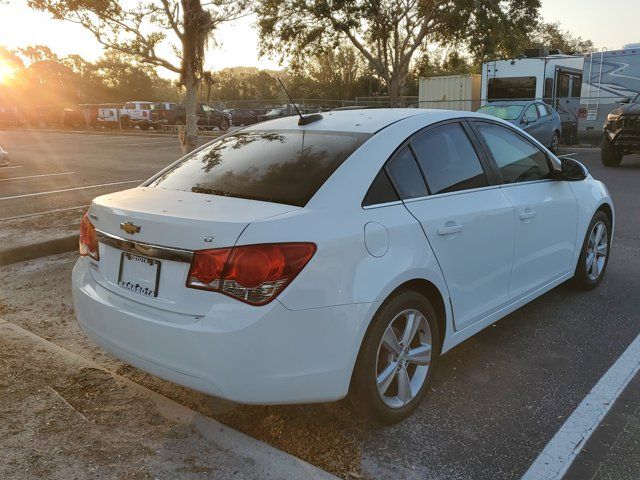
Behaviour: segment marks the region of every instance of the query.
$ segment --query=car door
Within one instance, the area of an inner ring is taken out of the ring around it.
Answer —
[[[512,300],[521,297],[571,272],[577,232],[577,202],[572,190],[567,182],[555,180],[555,166],[544,151],[515,130],[506,126],[484,121],[474,121],[472,124],[488,153],[494,162],[503,181],[502,190],[515,209],[516,231],[513,268],[509,290]]]
[[[485,159],[480,157],[469,136],[468,126],[460,122],[449,122],[428,129],[414,136],[401,154],[413,162],[414,151],[419,169],[412,173],[412,178],[425,179],[428,190],[426,195],[409,199],[400,191],[406,207],[420,223],[442,269],[448,287],[454,314],[456,331],[462,329],[482,319],[507,303],[515,233],[514,208],[503,195],[499,186],[494,184],[492,173],[487,171]],[[395,180],[395,163],[391,163],[389,170],[390,177]]]
[[[553,117],[550,110],[547,106],[542,103],[537,103],[536,106],[539,114],[540,132],[540,138],[539,140],[544,146],[549,147],[551,146],[554,133],[555,129],[553,122]]]
[[[537,108],[535,104],[530,104],[526,109],[524,113],[523,118],[524,123],[522,127],[525,131],[542,143],[545,144],[544,133],[542,126],[540,122],[539,115]]]

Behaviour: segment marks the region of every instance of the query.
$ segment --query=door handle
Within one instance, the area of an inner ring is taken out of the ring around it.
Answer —
[[[521,211],[519,215],[520,219],[525,221],[533,219],[536,215],[536,213],[533,209],[529,208],[525,208],[525,209]]]
[[[439,235],[451,235],[456,234],[462,231],[463,227],[464,226],[451,222],[447,222],[444,227],[439,228],[438,231],[437,231]]]

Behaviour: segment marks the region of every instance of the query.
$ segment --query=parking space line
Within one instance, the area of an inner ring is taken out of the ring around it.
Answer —
[[[129,181],[115,182],[100,184],[78,187],[56,190],[41,192],[32,193],[5,197],[0,197],[0,201],[44,195],[74,191],[86,189],[95,188],[118,185],[125,184],[138,183],[144,181],[140,179],[141,180],[133,180]]]
[[[47,214],[64,212],[79,209],[84,209],[89,207],[91,205],[81,205],[83,206],[78,206],[66,208],[56,209],[50,210],[21,215],[10,217],[0,218],[0,222],[3,221],[15,220],[28,218],[45,215]]]
[[[601,378],[543,450],[522,478],[522,480],[559,480],[563,477],[578,454],[627,385],[640,370],[640,334]]]
[[[22,168],[23,166],[21,165],[17,165],[19,166],[11,166],[1,167],[0,170],[1,171],[5,170],[10,169]]]
[[[62,172],[64,173],[43,174],[26,176],[18,177],[14,177],[10,178],[0,179],[0,182],[4,182],[14,180],[19,180],[37,178],[46,177],[57,176],[74,174],[76,172]]]

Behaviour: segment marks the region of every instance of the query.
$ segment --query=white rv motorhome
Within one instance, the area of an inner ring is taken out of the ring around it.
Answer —
[[[535,49],[535,52],[528,51],[526,56],[512,59],[489,61],[482,64],[481,104],[499,100],[543,100],[557,111],[561,119],[565,141],[572,144],[576,137],[581,93],[584,57],[580,55],[549,54],[547,49]]]
[[[620,50],[596,52],[585,55],[581,103],[579,111],[579,120],[578,133],[580,138],[600,138],[602,134],[602,128],[610,111],[620,105],[621,101],[627,98],[632,99],[640,93],[640,44],[626,46]]]

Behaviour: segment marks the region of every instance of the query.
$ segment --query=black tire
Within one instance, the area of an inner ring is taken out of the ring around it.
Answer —
[[[560,134],[558,130],[554,131],[554,132],[549,150],[554,153],[558,152],[560,141]]]
[[[354,408],[355,412],[366,420],[372,419],[380,424],[391,424],[399,422],[411,415],[420,404],[427,393],[440,351],[440,334],[434,308],[424,296],[412,290],[403,290],[386,300],[376,313],[363,340],[353,373],[349,394],[349,399]],[[383,401],[379,393],[376,381],[379,353],[379,349],[384,333],[396,316],[407,309],[414,309],[419,311],[426,319],[430,329],[432,349],[430,361],[425,380],[420,388],[409,403],[401,407],[392,408]]]
[[[121,117],[120,122],[120,128],[123,129],[130,129],[131,127],[129,117]]]
[[[601,160],[604,165],[608,167],[615,167],[620,165],[623,155],[622,151],[612,143],[609,140],[606,136],[603,139],[601,146]]]
[[[227,118],[223,118],[220,122],[218,126],[219,130],[223,132],[228,130],[230,126],[230,123],[228,119]]]
[[[610,255],[611,245],[611,221],[606,213],[600,210],[595,214],[590,223],[586,233],[572,282],[578,289],[589,290],[595,288],[602,280],[605,274]],[[587,259],[592,247],[590,239],[596,225],[601,222],[606,226],[606,240],[607,248],[603,263],[596,278],[594,279],[591,271],[591,275],[587,266]]]
[[[149,130],[150,126],[148,122],[143,122],[139,124],[140,129],[144,131],[145,131]]]

